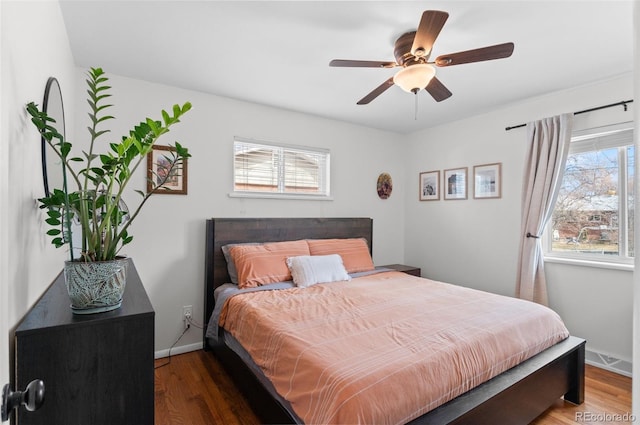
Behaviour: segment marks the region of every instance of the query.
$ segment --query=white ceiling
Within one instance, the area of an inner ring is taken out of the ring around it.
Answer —
[[[130,1],[60,0],[76,66],[98,66],[111,73],[402,133],[407,133],[491,110],[519,100],[632,72],[633,62],[633,0],[444,1]],[[391,76],[398,69],[337,68],[327,66],[331,58],[394,61],[393,44],[397,37],[417,27],[422,12],[428,9],[448,11],[449,18],[434,45],[432,57],[511,41],[515,43],[514,55],[506,59],[440,68],[437,75],[454,96],[437,104],[425,90],[418,93],[417,120],[415,113],[415,96],[393,86],[367,106],[356,105],[357,101]]]

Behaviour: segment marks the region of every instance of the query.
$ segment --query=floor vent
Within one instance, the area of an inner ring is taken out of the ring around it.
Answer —
[[[586,350],[585,357],[585,362],[590,365],[608,370],[628,377],[632,377],[632,363],[628,361],[620,359],[596,352],[588,350]]]

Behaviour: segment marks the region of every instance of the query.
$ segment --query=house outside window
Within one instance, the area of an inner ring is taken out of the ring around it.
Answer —
[[[567,259],[604,264],[633,264],[634,250],[633,236],[634,230],[634,161],[633,122],[619,125],[574,133],[561,186],[553,214],[547,226],[545,242],[545,258],[549,260]]]
[[[324,149],[278,144],[239,138],[234,138],[234,187],[232,196],[265,197],[315,199],[330,199],[330,181],[329,177],[330,163],[330,152]]]

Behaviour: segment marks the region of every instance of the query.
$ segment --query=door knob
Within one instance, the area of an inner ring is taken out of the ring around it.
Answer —
[[[3,388],[2,394],[1,421],[3,422],[8,420],[10,415],[13,410],[21,405],[25,406],[26,410],[30,411],[34,411],[41,407],[44,401],[45,388],[43,380],[34,380],[29,383],[24,391],[19,391],[13,392],[7,383]]]

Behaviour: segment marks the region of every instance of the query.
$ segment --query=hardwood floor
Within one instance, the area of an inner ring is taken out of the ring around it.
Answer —
[[[559,400],[542,415],[531,424],[542,425],[585,424],[628,424],[634,422],[629,417],[631,413],[631,379],[627,377],[595,367],[586,365],[585,380],[585,402],[578,406]]]
[[[199,350],[166,359],[156,359],[155,382],[155,425],[214,425],[218,424],[231,425],[240,424],[249,425],[260,424],[259,420],[212,354]],[[578,407],[560,400],[532,423],[536,425],[595,424],[627,424],[632,422],[628,417],[631,413],[631,379],[620,375],[587,365],[586,370],[586,387],[585,402]]]
[[[249,425],[261,423],[226,373],[211,353],[200,350],[171,357],[167,365],[168,359],[159,359],[155,361],[155,425],[215,425],[220,424],[231,425],[242,424]]]

